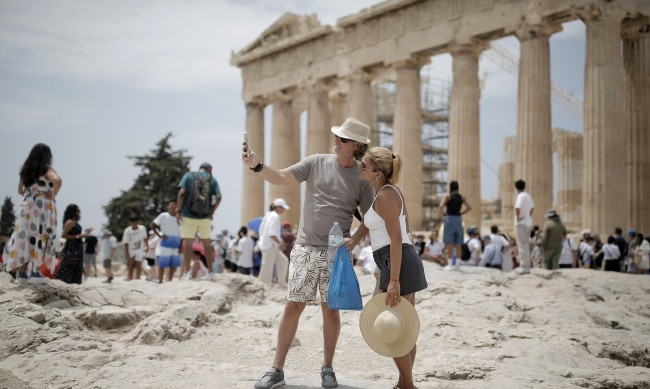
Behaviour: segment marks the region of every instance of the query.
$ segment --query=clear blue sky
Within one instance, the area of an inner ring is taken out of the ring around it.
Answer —
[[[33,145],[38,142],[48,143],[53,149],[55,167],[63,178],[63,186],[57,200],[61,214],[67,204],[74,202],[82,209],[82,226],[100,229],[106,222],[102,208],[109,200],[130,187],[138,173],[127,156],[147,153],[168,132],[173,132],[172,147],[186,149],[194,158],[190,166],[194,171],[202,161],[210,161],[223,192],[224,200],[214,219],[215,230],[236,230],[240,224],[241,164],[238,151],[245,118],[239,69],[229,66],[231,51],[239,51],[285,12],[300,14],[316,13],[321,23],[333,25],[336,19],[378,2],[365,0],[352,1],[174,1],[84,1],[80,0],[40,1],[7,0],[0,3],[0,131],[2,149],[0,153],[0,196],[10,195],[16,205],[21,201],[17,193],[18,170]],[[486,60],[481,59],[479,75],[484,81],[481,103],[482,196],[493,199],[497,194],[497,171],[501,158],[503,136],[515,134],[517,100],[517,79]],[[572,93],[582,98],[584,63],[584,25],[573,21],[551,39],[552,80]],[[582,132],[582,121],[553,105],[553,125]],[[451,80],[451,60],[447,54],[432,58],[436,77]],[[520,45],[515,38],[505,38],[499,42],[517,54]]]

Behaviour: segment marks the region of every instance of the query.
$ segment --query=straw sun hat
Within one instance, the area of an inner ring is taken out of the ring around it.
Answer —
[[[400,357],[409,353],[414,346],[419,335],[420,323],[419,318],[412,304],[404,298],[400,298],[400,303],[393,308],[385,304],[386,292],[374,296],[364,307],[360,314],[359,324],[362,336],[371,349],[381,355],[394,358]]]

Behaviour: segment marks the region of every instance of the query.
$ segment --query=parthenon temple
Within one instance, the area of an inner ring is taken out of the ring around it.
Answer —
[[[433,228],[427,219],[426,164],[423,129],[428,119],[423,108],[421,68],[434,56],[448,52],[452,57],[452,75],[448,104],[448,141],[444,163],[445,179],[458,181],[463,195],[476,207],[463,217],[468,225],[481,225],[480,147],[481,135],[479,123],[479,55],[490,47],[490,41],[513,35],[520,41],[516,135],[503,140],[503,162],[499,169],[499,192],[502,220],[512,225],[515,193],[514,180],[523,179],[536,204],[535,224],[544,225],[544,212],[554,206],[565,221],[606,235],[616,227],[633,227],[650,234],[650,65],[650,0],[390,0],[338,19],[335,26],[322,25],[314,15],[284,14],[252,43],[232,55],[231,64],[241,68],[248,140],[262,161],[281,169],[301,160],[300,114],[307,112],[306,155],[331,152],[331,128],[351,116],[371,125],[373,145],[380,144],[375,85],[390,78],[394,83],[391,148],[403,156],[405,171],[400,181],[414,230]],[[581,19],[586,29],[584,84],[583,133],[575,133],[551,128],[550,36],[562,30],[562,23]],[[243,222],[265,214],[265,182],[244,167],[241,218]],[[268,186],[268,198],[284,197],[291,206],[301,204],[301,186]],[[264,139],[264,108],[272,107],[271,140]],[[300,205],[289,209],[285,217],[296,224],[300,218]],[[553,152],[557,152],[556,189],[553,194]],[[271,156],[264,156],[264,143],[270,141]]]

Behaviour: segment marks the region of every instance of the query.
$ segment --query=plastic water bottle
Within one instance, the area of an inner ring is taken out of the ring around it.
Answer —
[[[340,227],[338,222],[334,222],[332,227],[329,232],[328,237],[328,256],[327,261],[328,269],[331,271],[333,263],[338,247],[343,240],[343,233]]]

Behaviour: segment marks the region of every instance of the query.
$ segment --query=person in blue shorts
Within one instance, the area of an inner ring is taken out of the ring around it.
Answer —
[[[472,209],[466,198],[459,193],[459,186],[457,181],[451,181],[449,187],[449,192],[441,201],[439,207],[441,214],[444,218],[444,223],[443,242],[445,245],[445,249],[448,260],[451,259],[452,266],[455,266],[457,257],[460,256],[463,238],[462,215],[468,212]],[[465,205],[465,209],[461,210],[463,204]]]
[[[151,228],[154,233],[161,238],[158,247],[158,281],[162,284],[165,270],[169,268],[167,280],[171,282],[176,269],[181,265],[181,261],[179,252],[181,244],[180,224],[176,217],[177,209],[177,205],[175,201],[168,202],[168,212],[163,212],[157,216],[151,224]]]

